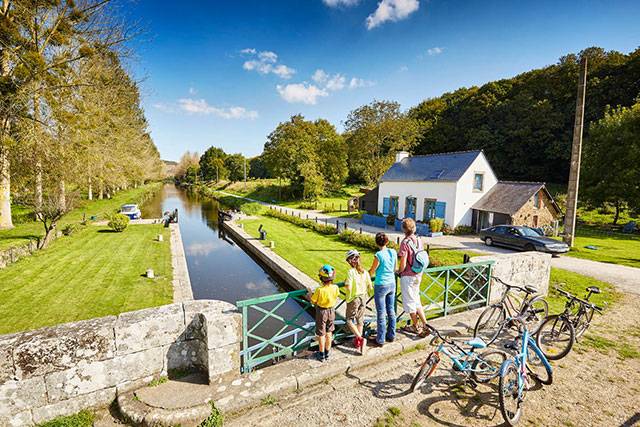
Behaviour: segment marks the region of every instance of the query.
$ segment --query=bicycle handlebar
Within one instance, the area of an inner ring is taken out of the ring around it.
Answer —
[[[574,301],[576,301],[586,306],[596,310],[601,313],[604,309],[588,301],[582,299],[564,290],[557,287],[555,289],[562,295]]]
[[[528,294],[528,291],[522,287],[521,287],[517,285],[509,284],[505,282],[501,279],[497,277],[492,275],[490,278],[497,281],[503,285],[510,289],[516,289],[522,292],[527,292]]]

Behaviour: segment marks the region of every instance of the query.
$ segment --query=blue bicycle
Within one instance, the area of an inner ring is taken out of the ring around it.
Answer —
[[[530,385],[529,378],[531,377],[543,384],[551,384],[553,380],[551,365],[530,334],[522,317],[512,319],[519,324],[521,335],[516,341],[507,343],[505,347],[519,353],[504,361],[500,368],[499,393],[500,408],[505,421],[508,425],[513,426],[517,424],[522,415],[523,409],[522,405],[527,391]],[[522,344],[518,350],[517,340]]]
[[[498,376],[500,371],[500,367],[507,358],[507,354],[500,350],[493,350],[480,353],[476,353],[475,350],[487,348],[482,338],[474,338],[464,343],[471,348],[467,350],[463,349],[458,343],[442,335],[436,329],[429,327],[431,333],[435,335],[432,344],[436,343],[439,338],[440,342],[436,350],[430,353],[421,366],[411,385],[410,391],[413,392],[421,386],[433,373],[437,367],[441,359],[441,353],[448,357],[453,363],[453,370],[460,372],[464,375],[466,380],[471,386],[475,387],[477,383],[485,383],[490,381]]]

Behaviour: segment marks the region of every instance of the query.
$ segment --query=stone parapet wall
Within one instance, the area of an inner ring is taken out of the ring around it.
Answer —
[[[43,422],[61,415],[72,414],[86,407],[106,405],[113,401],[118,394],[143,386],[159,376],[170,374],[172,370],[199,370],[207,373],[210,381],[222,375],[238,374],[240,365],[241,317],[234,305],[222,301],[200,300],[185,302],[51,327],[15,334],[0,336],[0,425],[20,426]]]
[[[469,260],[472,262],[479,262],[491,260],[496,261],[492,268],[492,276],[497,277],[506,283],[521,286],[529,285],[535,287],[540,295],[546,295],[548,292],[551,268],[551,254],[536,252],[521,252],[519,253],[499,254],[473,257]],[[490,302],[495,302],[499,300],[505,287],[498,282],[492,279],[491,288]]]

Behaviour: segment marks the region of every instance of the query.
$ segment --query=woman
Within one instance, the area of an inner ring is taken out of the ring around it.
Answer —
[[[409,314],[411,318],[411,325],[404,328],[405,331],[422,336],[426,336],[428,330],[427,323],[423,308],[421,302],[420,289],[420,285],[422,277],[422,272],[418,273],[414,272],[412,268],[415,256],[417,252],[423,250],[423,244],[419,238],[415,235],[416,228],[416,224],[414,220],[410,218],[405,218],[402,222],[402,229],[405,235],[400,245],[398,256],[399,258],[399,271],[403,306],[404,312]]]
[[[387,248],[388,238],[384,232],[378,232],[375,237],[376,244],[379,249],[375,255],[373,263],[368,273],[372,276],[375,274],[374,289],[374,298],[376,307],[377,321],[377,328],[376,345],[382,347],[386,341],[393,342],[395,338],[396,327],[395,306],[395,300],[396,282],[395,273],[397,262],[397,254],[395,250]]]

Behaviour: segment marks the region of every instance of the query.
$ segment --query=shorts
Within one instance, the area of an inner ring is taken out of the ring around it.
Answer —
[[[357,296],[354,300],[348,303],[346,307],[346,319],[356,324],[364,324],[365,305],[365,301],[363,296]]]
[[[403,308],[406,313],[416,313],[419,306],[422,308],[420,296],[420,284],[422,276],[421,274],[413,276],[401,276],[400,279]]]
[[[335,319],[335,312],[334,308],[326,308],[316,307],[315,313],[315,317],[316,323],[315,330],[316,336],[324,336],[327,332],[332,333],[335,329],[334,323]]]

